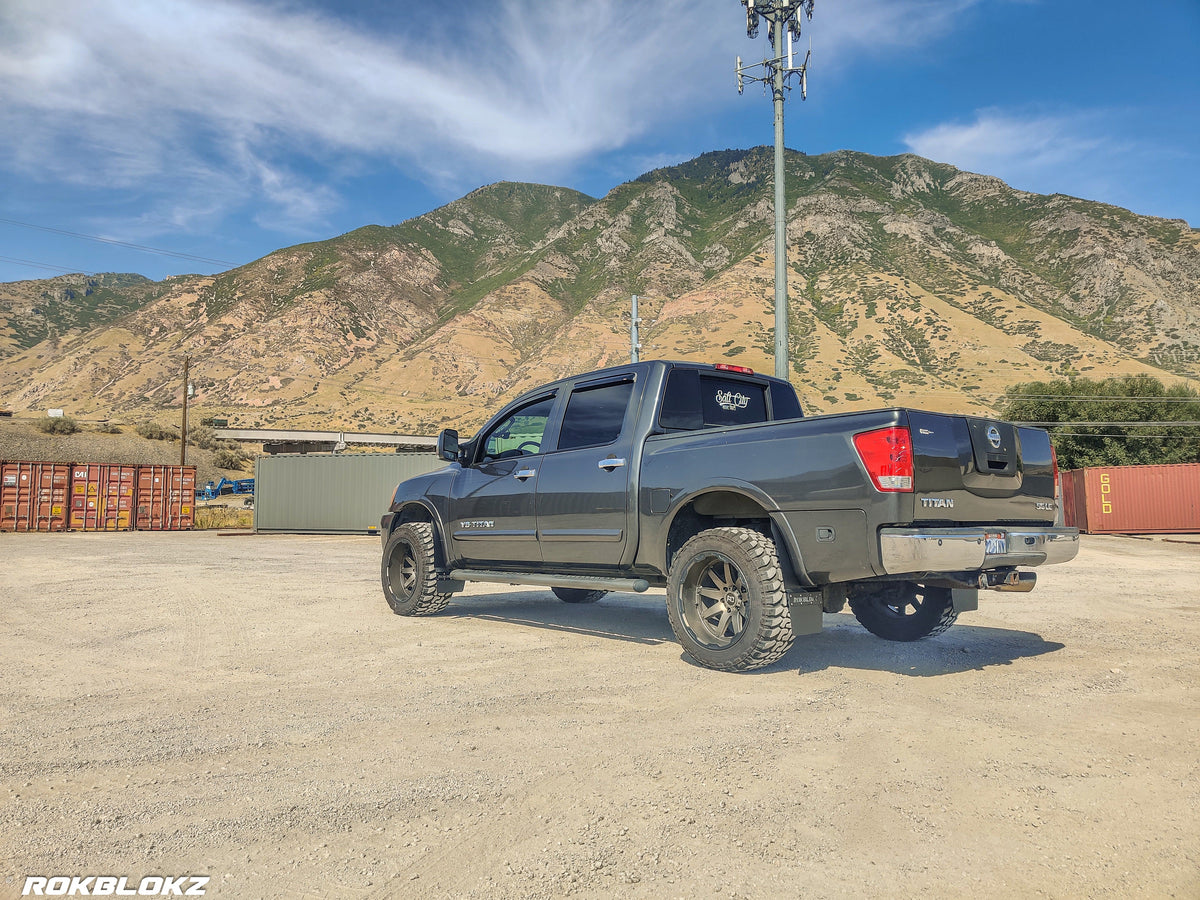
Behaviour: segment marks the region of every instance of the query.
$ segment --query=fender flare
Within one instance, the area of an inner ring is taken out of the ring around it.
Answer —
[[[415,517],[420,521],[429,521],[433,527],[435,542],[444,562],[448,567],[449,561],[446,527],[437,509],[424,498],[416,498],[403,501],[399,504],[399,508],[394,510],[388,535],[383,536],[385,544],[391,532],[406,519],[405,513],[414,509],[421,509],[426,515],[422,517]],[[410,515],[406,520],[413,520]]]
[[[663,526],[660,530],[654,549],[654,558],[661,562],[663,574],[667,573],[667,545],[671,530],[680,512],[688,505],[708,494],[721,493],[731,493],[741,495],[762,508],[771,524],[771,535],[777,545],[786,581],[789,587],[799,588],[813,584],[807,572],[794,535],[778,504],[765,491],[753,484],[737,479],[730,479],[720,484],[711,485],[677,496],[662,517]]]

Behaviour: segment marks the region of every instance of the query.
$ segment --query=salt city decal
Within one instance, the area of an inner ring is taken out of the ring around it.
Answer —
[[[730,411],[746,408],[751,400],[748,396],[730,391],[722,391],[718,390],[715,395],[718,405],[723,409]]]
[[[954,500],[951,498],[921,498],[922,506],[926,508],[954,508]]]
[[[1000,433],[997,427],[993,425],[988,428],[987,433],[987,437],[990,444],[994,449],[999,449],[1001,445],[1001,438]]]

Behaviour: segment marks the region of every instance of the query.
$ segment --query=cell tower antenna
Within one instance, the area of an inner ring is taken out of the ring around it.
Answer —
[[[807,70],[811,55],[811,38],[803,63],[798,67],[794,66],[792,41],[801,36],[801,18],[812,19],[814,0],[740,0],[746,12],[747,37],[757,38],[760,20],[767,20],[772,55],[758,63],[744,65],[739,55],[735,64],[738,92],[742,93],[745,81],[758,82],[771,89],[774,103],[775,137],[775,376],[789,380],[788,309],[786,259],[787,251],[784,158],[784,106],[785,92],[791,89],[790,79],[795,76],[799,82],[802,101],[807,97]]]

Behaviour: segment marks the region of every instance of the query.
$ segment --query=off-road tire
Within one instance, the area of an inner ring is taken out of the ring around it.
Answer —
[[[605,596],[608,592],[604,590],[593,590],[563,587],[553,587],[551,589],[555,596],[563,602],[574,604],[587,604],[596,603]]]
[[[913,641],[940,634],[952,626],[957,618],[949,588],[922,585],[911,582],[893,582],[870,586],[858,586],[850,592],[848,602],[857,620],[869,631],[879,637],[893,641]]]
[[[437,580],[435,539],[432,525],[424,522],[409,522],[397,526],[390,536],[384,549],[381,567],[381,576],[384,595],[394,614],[408,616],[421,616],[433,614],[445,609],[452,594],[436,592]]]
[[[746,671],[766,666],[784,656],[794,641],[791,617],[776,546],[771,539],[749,528],[721,527],[701,532],[686,542],[672,560],[668,581],[667,604],[670,623],[686,654],[703,666],[723,671]]]

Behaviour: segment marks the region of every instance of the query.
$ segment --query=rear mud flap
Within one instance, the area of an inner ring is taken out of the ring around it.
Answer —
[[[816,634],[821,632],[823,611],[822,594],[818,592],[789,593],[788,598],[791,617],[793,634],[797,636],[804,635]]]
[[[952,591],[952,602],[954,611],[958,613],[977,610],[979,593],[978,589],[964,589],[954,588]]]

